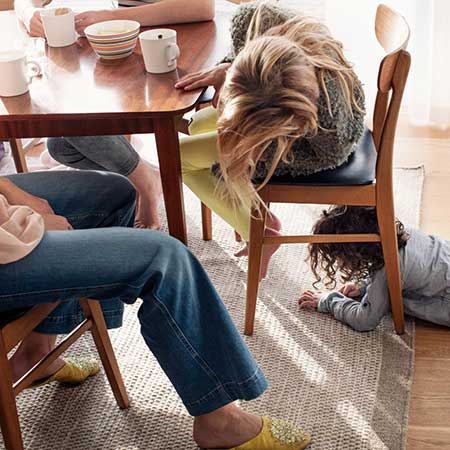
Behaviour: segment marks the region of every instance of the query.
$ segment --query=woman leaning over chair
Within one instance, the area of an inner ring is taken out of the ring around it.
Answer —
[[[195,115],[190,126],[191,136],[182,140],[182,161],[184,182],[193,190],[203,203],[225,219],[248,242],[251,207],[262,208],[257,191],[273,176],[296,177],[338,167],[347,161],[364,130],[364,96],[361,84],[343,53],[342,44],[331,36],[326,26],[314,18],[296,15],[274,5],[252,3],[240,7],[233,20],[232,29],[233,52],[229,61],[208,70],[186,76],[175,86],[188,90],[211,84],[217,89],[213,104],[218,107],[203,109]],[[268,216],[266,235],[279,235],[281,228],[279,220],[272,214]],[[265,277],[269,261],[278,246],[265,246],[260,277]],[[235,255],[242,256],[248,254],[246,246]]]

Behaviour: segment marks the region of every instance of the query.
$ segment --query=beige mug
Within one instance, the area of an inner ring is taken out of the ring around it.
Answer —
[[[40,64],[36,61],[27,58],[26,53],[22,50],[8,50],[6,51],[0,51],[0,96],[8,97],[20,95],[28,92],[30,83],[33,77],[40,75],[42,71]]]

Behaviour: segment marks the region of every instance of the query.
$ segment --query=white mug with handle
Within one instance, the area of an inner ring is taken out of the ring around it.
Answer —
[[[177,68],[177,59],[180,55],[180,50],[177,44],[177,34],[175,30],[169,29],[155,29],[142,32],[139,36],[140,43],[145,66],[147,72],[157,74],[171,72]]]
[[[20,95],[29,91],[29,84],[34,76],[39,76],[42,71],[40,64],[36,61],[27,58],[26,53],[22,50],[8,50],[4,51],[0,51],[0,96],[8,97]]]

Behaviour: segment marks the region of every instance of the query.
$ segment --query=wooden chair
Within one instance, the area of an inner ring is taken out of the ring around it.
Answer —
[[[376,208],[380,234],[320,235],[265,237],[264,233],[267,211],[263,210],[260,218],[251,219],[249,250],[248,277],[245,326],[245,335],[253,334],[262,250],[264,245],[295,243],[315,243],[381,242],[384,256],[393,317],[396,332],[400,334],[404,332],[404,319],[394,209],[392,161],[395,134],[402,97],[410,66],[410,56],[406,49],[409,40],[410,30],[406,20],[399,14],[385,5],[380,5],[377,10],[375,25],[376,38],[386,53],[379,67],[377,92],[373,120],[373,132],[367,130],[358,144],[356,151],[344,166],[307,177],[302,177],[294,180],[275,177],[259,191],[262,199],[267,205],[274,203],[325,204],[363,206],[371,206]],[[208,236],[211,232],[210,222],[203,221],[204,235]]]
[[[113,350],[99,302],[85,298],[80,300],[80,304],[87,318],[68,335],[47,355],[19,380],[13,383],[8,357],[8,353],[21,341],[46,317],[57,307],[59,303],[55,303],[39,305],[25,311],[18,311],[19,314],[14,315],[15,311],[11,312],[10,317],[5,319],[6,314],[2,313],[0,325],[0,423],[6,450],[24,450],[15,398],[19,393],[33,382],[41,377],[47,367],[54,361],[87,331],[91,330],[99,354],[108,379],[119,407],[124,409],[129,407],[130,403],[127,394]]]

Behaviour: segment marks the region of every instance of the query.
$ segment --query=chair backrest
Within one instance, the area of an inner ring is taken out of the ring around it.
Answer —
[[[410,35],[410,28],[405,18],[397,12],[385,5],[378,5],[375,23],[375,32],[378,41],[385,51],[386,55],[381,62],[378,75],[378,86],[373,119],[373,133],[375,145],[378,152],[376,177],[378,182],[382,180],[382,184],[392,185],[392,170],[393,150],[395,134],[402,98],[408,75],[411,59],[410,55],[406,50]]]

